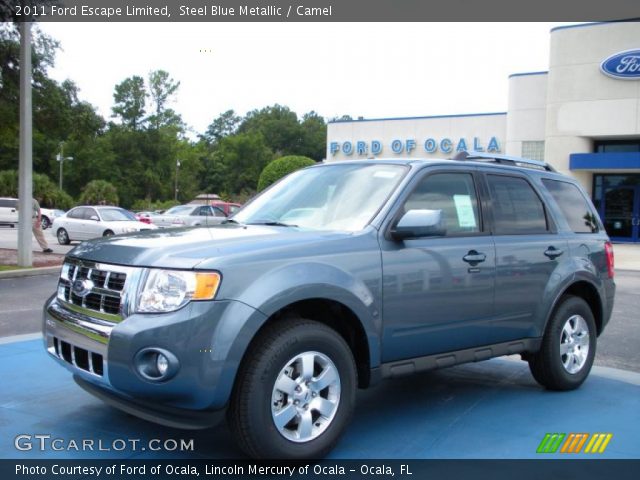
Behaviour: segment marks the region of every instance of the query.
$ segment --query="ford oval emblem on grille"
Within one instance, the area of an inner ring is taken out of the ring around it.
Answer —
[[[94,283],[89,279],[79,279],[73,282],[72,289],[73,293],[77,296],[84,298],[92,291],[94,287]]]

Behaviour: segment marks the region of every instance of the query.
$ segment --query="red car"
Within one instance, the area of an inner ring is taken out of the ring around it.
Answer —
[[[210,206],[216,207],[222,210],[227,216],[231,216],[237,212],[241,207],[241,205],[236,203],[225,202],[221,200],[213,200],[209,202]]]

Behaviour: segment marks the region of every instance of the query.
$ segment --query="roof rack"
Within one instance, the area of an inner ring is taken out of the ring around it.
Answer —
[[[465,161],[470,161],[493,162],[507,165],[524,167],[553,172],[556,171],[551,165],[545,162],[518,157],[481,152],[471,151],[472,152],[462,151],[452,158],[452,160]]]

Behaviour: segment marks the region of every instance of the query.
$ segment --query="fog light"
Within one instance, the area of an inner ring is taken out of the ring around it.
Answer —
[[[149,347],[141,350],[135,355],[134,360],[136,369],[140,376],[149,381],[160,382],[167,381],[177,374],[179,367],[179,362],[176,356],[168,350],[155,347]]]
[[[169,367],[169,362],[166,356],[161,353],[158,353],[157,356],[156,363],[156,367],[158,372],[161,377],[164,377]]]

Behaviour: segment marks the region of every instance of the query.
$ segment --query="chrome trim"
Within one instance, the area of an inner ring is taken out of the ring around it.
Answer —
[[[47,311],[50,317],[68,329],[93,340],[107,345],[113,327],[113,323],[96,318],[89,317],[81,313],[72,311],[67,309],[61,305],[55,300],[48,306]]]
[[[128,292],[137,290],[137,286],[140,276],[140,272],[144,269],[132,267],[94,262],[71,257],[65,260],[58,284],[58,301],[68,309],[80,314],[92,317],[115,324],[120,322],[126,318],[132,310],[132,302],[129,298]],[[96,283],[89,293],[76,303],[70,300],[73,293],[73,285],[78,277],[78,273],[82,268],[87,269],[86,278]],[[126,275],[121,289],[109,288],[109,284],[112,279],[113,274],[119,274]],[[104,311],[107,297],[118,302],[118,313]],[[100,297],[97,309],[87,302],[89,295],[96,295]],[[96,281],[91,278],[95,270],[104,274],[104,280]],[[60,287],[69,289],[69,294],[65,297],[64,290],[60,291]],[[69,271],[73,266],[73,275],[69,278]]]

